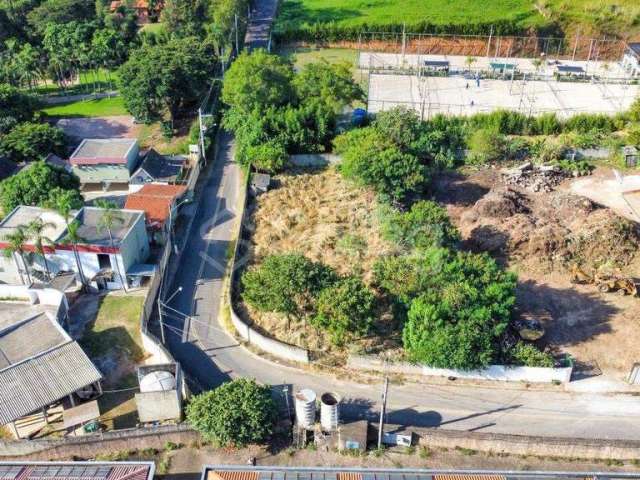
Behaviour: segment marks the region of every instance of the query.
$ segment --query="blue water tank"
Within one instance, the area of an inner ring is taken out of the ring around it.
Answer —
[[[361,108],[356,108],[355,110],[354,108],[352,115],[352,119],[351,121],[353,126],[361,126],[365,124],[367,119],[367,112],[365,109]]]

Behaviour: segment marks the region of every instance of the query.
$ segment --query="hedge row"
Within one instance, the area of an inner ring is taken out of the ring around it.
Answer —
[[[496,35],[528,36],[532,35],[563,38],[564,34],[561,28],[556,24],[535,28],[525,28],[507,20],[491,22],[481,22],[461,24],[454,23],[446,24],[438,24],[425,21],[405,24],[397,23],[343,25],[336,22],[316,23],[309,24],[292,21],[281,20],[276,23],[273,34],[276,41],[282,43],[301,41],[320,43],[324,42],[357,41],[364,34],[368,32],[383,32],[391,36],[405,32],[414,34],[455,35],[488,35],[492,32]]]

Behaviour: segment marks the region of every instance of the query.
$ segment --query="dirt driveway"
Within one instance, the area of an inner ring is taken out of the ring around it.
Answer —
[[[56,122],[56,126],[62,129],[68,135],[76,139],[91,138],[97,139],[112,138],[138,138],[140,130],[140,125],[134,124],[132,116],[112,116],[110,117],[78,118],[63,118]]]

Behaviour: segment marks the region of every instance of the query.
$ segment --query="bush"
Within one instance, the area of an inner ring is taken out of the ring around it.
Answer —
[[[502,159],[505,153],[505,148],[506,138],[496,130],[481,128],[473,132],[470,136],[468,140],[469,153],[467,162],[473,164],[481,164],[496,161]]]
[[[192,398],[186,409],[187,421],[207,440],[214,442],[220,446],[242,447],[248,444],[264,442],[272,433],[277,411],[268,386],[260,386],[255,381],[244,378],[240,378],[224,384],[214,390],[202,393]]]
[[[564,131],[569,131],[579,133],[587,133],[596,130],[606,134],[615,131],[615,125],[613,119],[609,116],[602,114],[578,114],[571,117],[565,122]]]
[[[458,252],[451,252],[442,256],[440,263],[427,266],[431,274],[426,281],[430,286],[411,302],[403,333],[404,347],[411,361],[424,363],[432,367],[470,369],[487,366],[501,355],[500,339],[508,326],[515,299],[515,275],[503,271],[489,256]]]
[[[532,133],[539,135],[554,135],[560,133],[562,129],[562,124],[558,119],[555,113],[545,113],[533,118],[533,129]]]
[[[415,156],[408,153],[404,153],[373,127],[369,127],[344,133],[334,141],[334,150],[337,154],[342,155],[342,161],[338,168],[345,178],[352,180],[361,185],[371,187],[386,200],[396,203],[405,203],[410,202],[411,198],[423,190],[427,180],[426,171]]]
[[[631,145],[634,145],[640,147],[640,124],[636,124],[629,128],[626,139],[626,142]]]
[[[250,164],[255,168],[260,171],[273,173],[278,172],[284,168],[288,160],[288,155],[283,145],[277,141],[273,140],[257,146],[248,146],[245,154]]]
[[[419,201],[413,205],[409,211],[401,212],[389,207],[382,210],[381,224],[383,236],[389,240],[410,249],[417,248],[426,248],[436,246],[453,246],[460,238],[457,228],[452,224],[446,210],[433,201]]]
[[[472,129],[484,129],[493,131],[505,135],[524,135],[530,133],[531,129],[531,118],[519,112],[504,110],[497,110],[493,112],[478,114],[472,116],[467,120]]]
[[[338,281],[321,292],[317,300],[317,312],[311,321],[314,326],[326,330],[329,334],[333,344],[342,345],[348,340],[368,333],[374,320],[376,302],[374,294],[364,285],[360,279],[353,277],[348,277]]]
[[[550,368],[554,367],[555,363],[553,358],[550,354],[540,351],[535,345],[519,341],[508,353],[509,360],[515,365],[522,365],[530,367],[545,367]]]
[[[299,254],[268,255],[261,264],[245,272],[242,276],[241,282],[243,288],[242,297],[248,304],[261,311],[277,312],[298,317],[312,309],[314,299],[318,292],[334,283],[337,277],[334,271],[325,265],[314,262]]]

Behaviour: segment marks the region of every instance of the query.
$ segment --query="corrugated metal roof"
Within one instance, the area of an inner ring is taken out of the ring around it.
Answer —
[[[468,474],[444,474],[442,475],[434,475],[433,478],[435,480],[506,480],[506,477],[499,475],[490,475]]]
[[[29,462],[22,463],[18,462],[0,462],[0,480],[150,480],[153,473],[152,465],[148,462],[122,462],[118,463],[110,462]]]
[[[102,375],[89,359],[79,345],[72,341],[34,358],[12,366],[0,372],[0,424],[6,424],[51,404],[78,390],[102,379]]]
[[[210,471],[208,476],[208,480],[258,480],[258,472],[254,471]]]

